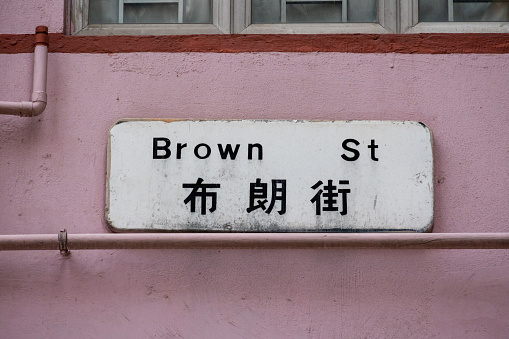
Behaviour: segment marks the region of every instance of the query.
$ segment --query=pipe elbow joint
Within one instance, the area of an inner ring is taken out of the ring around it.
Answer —
[[[47,94],[43,91],[36,91],[32,93],[32,102],[30,116],[37,116],[41,114],[45,109],[47,104]]]
[[[45,101],[35,101],[31,102],[22,102],[18,103],[18,109],[12,112],[8,112],[7,114],[17,115],[23,117],[31,117],[40,115],[45,109],[47,104]]]
[[[33,91],[31,101],[27,102],[23,101],[19,102],[0,101],[0,114],[15,115],[25,117],[39,116],[45,109],[47,104],[46,84],[47,82],[47,62],[48,30],[47,26],[38,26],[36,29],[36,44],[34,52],[34,60]]]
[[[45,109],[47,104],[45,101],[33,101],[32,104],[31,116],[37,116],[41,114]]]

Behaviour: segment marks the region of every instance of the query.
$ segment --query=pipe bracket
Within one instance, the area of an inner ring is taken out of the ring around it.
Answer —
[[[68,230],[64,229],[60,231],[58,235],[59,249],[61,255],[66,256],[70,255],[70,252],[67,247],[68,242],[67,231]]]
[[[48,31],[48,27],[44,26],[38,26],[36,27],[35,44],[40,44],[48,46],[49,44],[49,38]]]

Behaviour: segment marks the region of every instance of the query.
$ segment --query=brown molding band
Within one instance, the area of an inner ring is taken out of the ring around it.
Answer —
[[[192,52],[217,53],[276,52],[331,52],[354,53],[391,53],[414,54],[444,54],[459,53],[464,54],[477,53],[504,54],[509,53],[509,34],[505,33],[483,34],[386,34],[373,34],[275,35],[177,35],[155,36],[67,36],[60,33],[53,33],[48,35],[50,40],[49,53],[119,53],[142,52],[165,52],[169,53]],[[33,53],[34,36],[30,34],[0,34],[0,54]]]

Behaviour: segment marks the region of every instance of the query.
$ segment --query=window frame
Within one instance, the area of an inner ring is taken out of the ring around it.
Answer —
[[[177,35],[200,34],[226,34],[230,33],[230,14],[231,10],[230,5],[230,0],[212,0],[212,24],[187,24],[183,23],[167,24],[126,24],[122,23],[112,24],[89,24],[88,18],[89,16],[89,0],[70,0],[70,26],[67,30],[72,35]]]
[[[309,23],[303,24],[293,23],[271,24],[251,24],[251,0],[212,0],[212,24],[88,24],[89,0],[66,0],[66,34],[73,35],[177,35],[202,34],[407,34],[430,33],[509,33],[509,22],[419,22],[418,7],[418,0],[377,0],[378,23]]]
[[[236,34],[351,34],[355,33],[366,34],[373,34],[396,33],[397,25],[397,0],[377,0],[377,12],[379,23],[308,23],[304,24],[292,23],[270,24],[251,24],[251,0],[234,0],[233,21],[233,33]]]
[[[400,2],[401,13],[399,22],[401,23],[400,33],[405,34],[432,33],[509,33],[509,22],[456,22],[452,21],[442,22],[419,22],[419,0],[399,0]]]

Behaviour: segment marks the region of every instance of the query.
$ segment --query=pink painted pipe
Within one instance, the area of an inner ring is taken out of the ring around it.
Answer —
[[[47,70],[48,48],[49,39],[48,36],[48,28],[45,26],[37,26],[35,38],[34,62],[33,81],[33,88],[31,101],[27,102],[16,102],[0,101],[0,114],[23,116],[27,117],[36,116],[42,113],[46,107],[47,101],[46,87],[47,81]]]
[[[509,249],[509,233],[158,233],[136,234],[76,234],[68,235],[64,230],[57,235],[6,235],[0,236],[0,250],[60,250],[64,254],[68,250],[113,249],[180,249],[243,248],[376,248],[399,249]]]

